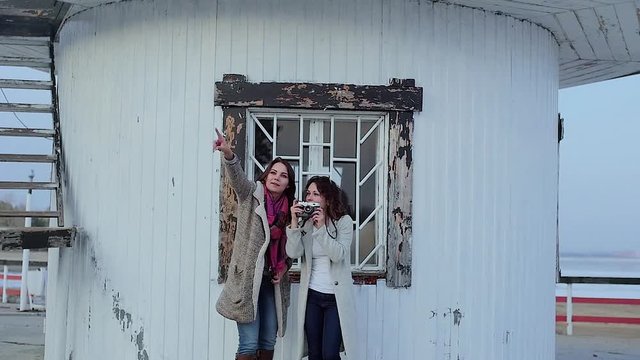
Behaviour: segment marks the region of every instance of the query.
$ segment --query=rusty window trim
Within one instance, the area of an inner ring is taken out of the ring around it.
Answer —
[[[414,79],[390,79],[389,85],[368,85],[270,82],[249,83],[244,75],[224,74],[223,81],[215,83],[214,105],[223,107],[223,129],[232,148],[240,157],[244,167],[246,142],[246,109],[263,107],[320,110],[324,109],[378,111],[387,112],[389,117],[388,189],[387,240],[386,273],[354,273],[355,283],[374,284],[381,278],[385,278],[387,286],[395,288],[411,286],[412,220],[412,159],[413,111],[422,111],[422,88],[416,87]],[[219,283],[225,282],[236,223],[234,215],[237,206],[235,196],[222,170],[220,201]]]

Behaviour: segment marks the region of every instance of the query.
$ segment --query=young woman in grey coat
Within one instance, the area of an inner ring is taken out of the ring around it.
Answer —
[[[242,360],[258,359],[263,360],[272,360],[277,335],[284,336],[290,293],[290,285],[287,273],[292,261],[286,254],[285,247],[287,240],[285,229],[291,218],[290,211],[296,193],[294,171],[287,161],[277,158],[272,161],[256,182],[248,180],[237,157],[232,151],[219,131],[216,129],[218,136],[213,149],[223,152],[227,174],[238,198],[238,206],[236,214],[237,222],[236,230],[226,283],[216,304],[216,310],[224,317],[236,321],[239,335],[239,346],[235,359]]]
[[[326,176],[314,176],[307,183],[305,197],[306,203],[314,202],[320,205],[308,216],[309,205],[303,206],[296,202],[291,209],[292,218],[290,227],[287,228],[287,237],[286,252],[292,258],[300,258],[301,268],[298,311],[298,322],[296,332],[296,359],[301,359],[304,355],[305,336],[309,360],[340,360],[339,354],[342,342],[349,360],[361,360],[355,336],[355,310],[353,280],[351,276],[350,251],[353,234],[353,221],[349,215],[348,206],[343,191]],[[297,223],[300,217],[308,219],[302,224]]]

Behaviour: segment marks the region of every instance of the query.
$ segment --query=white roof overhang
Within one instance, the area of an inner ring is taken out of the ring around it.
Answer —
[[[501,14],[537,24],[547,29],[553,34],[559,45],[560,87],[567,87],[601,81],[640,73],[640,0],[442,0],[433,2],[449,3]],[[0,36],[12,35],[17,36],[49,36],[57,31],[63,16],[114,0],[69,0],[65,1],[43,0],[0,0]],[[4,55],[0,46],[0,56]]]

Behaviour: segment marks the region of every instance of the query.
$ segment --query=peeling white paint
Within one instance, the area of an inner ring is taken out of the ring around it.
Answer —
[[[47,326],[67,330],[47,336],[47,359],[74,358],[106,359],[138,357],[141,351],[133,332],[143,329],[144,348],[150,359],[232,359],[237,346],[237,328],[212,310],[221,287],[216,283],[219,192],[219,157],[210,153],[214,124],[221,127],[221,111],[213,107],[214,84],[226,73],[246,74],[251,82],[274,81],[371,84],[386,84],[389,78],[413,78],[424,90],[424,110],[415,117],[412,166],[414,173],[412,287],[393,290],[383,284],[356,287],[360,343],[367,349],[367,359],[473,358],[498,360],[552,358],[554,353],[554,288],[557,181],[557,104],[559,47],[549,32],[529,22],[472,9],[419,1],[347,0],[335,1],[193,0],[178,4],[169,0],[117,2],[74,15],[63,27],[57,52],[62,128],[69,180],[65,191],[68,222],[85,228],[88,244],[61,251],[59,265],[49,273],[59,286],[49,304]],[[125,333],[114,311],[112,288],[132,322]],[[288,337],[278,343],[276,359],[290,359],[291,345]]]

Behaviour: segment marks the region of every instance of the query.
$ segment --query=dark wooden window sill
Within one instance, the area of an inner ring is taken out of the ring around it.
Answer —
[[[386,272],[352,272],[352,276],[355,285],[376,285],[378,280],[386,278]],[[300,283],[300,270],[291,270],[289,273],[291,283]]]

